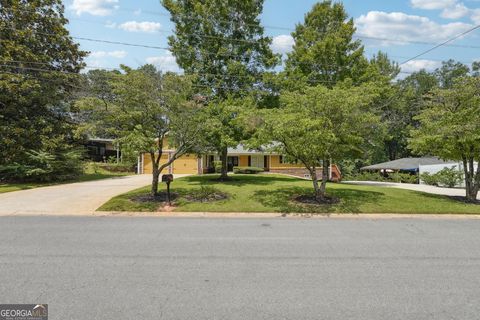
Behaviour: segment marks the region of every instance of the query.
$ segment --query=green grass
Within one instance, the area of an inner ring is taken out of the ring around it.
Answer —
[[[218,176],[214,175],[206,175],[202,176],[191,176],[175,180],[172,184],[172,192],[176,192],[181,196],[175,201],[176,211],[191,212],[267,212],[296,213],[427,213],[446,214],[451,213],[480,214],[480,205],[467,204],[442,196],[386,187],[364,186],[341,184],[329,184],[327,190],[330,195],[341,199],[340,203],[333,205],[304,205],[293,202],[292,198],[298,195],[312,193],[312,186],[310,181],[277,175],[232,175],[232,181],[222,183],[215,180]],[[112,199],[101,207],[99,211],[125,211],[150,212],[158,210],[159,204],[154,202],[141,202],[133,201],[132,197],[148,194],[149,186],[119,196]],[[195,203],[186,201],[182,197],[203,186],[212,186],[231,195],[230,198],[222,201],[206,203]],[[165,188],[162,183],[161,188]]]
[[[134,173],[115,172],[111,172],[104,169],[100,167],[95,168],[90,162],[85,167],[85,171],[83,175],[74,180],[53,182],[42,182],[20,183],[0,183],[0,193],[12,192],[15,191],[31,189],[35,188],[48,186],[68,183],[81,182],[91,181],[105,179],[119,176],[123,176],[132,174]]]

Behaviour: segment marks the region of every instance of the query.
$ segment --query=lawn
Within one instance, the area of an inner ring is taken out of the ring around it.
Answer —
[[[300,204],[292,200],[295,196],[312,193],[311,182],[286,176],[263,174],[265,175],[232,175],[233,179],[228,182],[218,182],[215,175],[192,176],[178,179],[171,184],[172,192],[178,193],[178,198],[174,201],[175,211],[190,212],[270,212],[293,213],[430,213],[445,214],[449,213],[480,214],[480,205],[466,204],[447,197],[387,187],[363,186],[330,183],[327,188],[329,195],[342,199],[339,203],[334,205],[314,205]],[[112,199],[101,207],[99,211],[124,211],[153,212],[158,210],[160,203],[152,201],[142,201],[132,200],[148,194],[149,186],[119,196]],[[229,199],[205,203],[193,202],[186,200],[186,196],[197,193],[201,186],[211,186],[229,195]],[[161,188],[166,188],[162,183]]]
[[[74,180],[67,181],[51,182],[47,182],[39,183],[41,182],[21,183],[0,183],[0,193],[4,193],[9,192],[23,190],[59,184],[91,181],[109,178],[128,175],[133,173],[118,172],[114,172],[108,171],[100,167],[94,166],[90,163],[85,166],[85,171],[83,175]]]

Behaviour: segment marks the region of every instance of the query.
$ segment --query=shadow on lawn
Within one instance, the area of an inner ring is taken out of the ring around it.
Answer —
[[[280,182],[291,183],[293,178],[266,174],[262,174],[242,175],[229,174],[229,180],[225,181],[218,181],[220,175],[216,174],[209,175],[189,176],[182,179],[190,184],[207,185],[229,185],[234,186],[257,185],[268,185],[276,182]]]
[[[274,190],[259,190],[254,193],[254,198],[265,206],[273,208],[278,212],[287,213],[362,213],[360,206],[365,203],[372,203],[377,202],[386,195],[380,192],[339,188],[327,190],[329,195],[340,199],[340,203],[329,205],[313,205],[298,203],[293,200],[296,196],[303,195],[308,195],[312,193],[310,188],[292,187],[287,187]]]

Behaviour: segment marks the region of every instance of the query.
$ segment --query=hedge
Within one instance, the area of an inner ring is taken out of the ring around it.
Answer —
[[[255,174],[259,173],[264,172],[264,170],[263,168],[255,167],[234,167],[233,170],[235,174]]]

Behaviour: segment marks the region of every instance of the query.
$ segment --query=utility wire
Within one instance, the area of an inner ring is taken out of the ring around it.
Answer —
[[[403,65],[422,56],[448,44],[449,43],[454,41],[459,38],[464,36],[478,29],[480,29],[480,24],[466,31],[461,33],[456,36],[436,45],[433,47],[416,55],[415,56],[408,59],[399,64],[399,66]]]
[[[58,70],[46,69],[34,67],[27,67],[15,65],[4,64],[0,64],[0,67],[4,67],[6,68],[26,70],[42,72],[48,72],[68,74],[76,75],[80,75],[80,73],[73,72],[62,70]],[[198,73],[194,75],[205,76],[209,77],[219,80],[232,80],[245,79],[250,77],[246,75],[244,76],[222,76],[217,74],[207,73]],[[309,80],[309,82],[320,83],[336,83],[336,81],[322,80]],[[0,61],[6,63],[12,62],[23,63],[31,63],[29,62],[14,60],[10,61]],[[48,63],[34,62],[32,64],[48,65]],[[113,71],[121,71],[120,69],[112,68],[105,68]],[[99,69],[96,67],[88,67],[94,69]]]
[[[149,48],[154,49],[169,50],[172,48],[158,46],[138,44],[118,41],[114,41],[84,37],[70,36],[71,38],[85,41],[106,43],[111,44],[128,46]],[[400,43],[409,43],[423,45],[437,45],[437,43],[420,41],[408,40],[401,40],[389,38],[385,38],[369,36],[357,35],[353,35],[354,38],[364,39],[393,42]],[[235,42],[257,44],[259,40],[253,40],[237,39],[226,37],[203,35],[192,33],[189,35],[211,39],[225,40]],[[449,44],[450,41],[446,40],[444,46],[462,48],[476,49],[480,49],[480,46],[469,45],[455,44]],[[39,34],[50,35],[54,34],[42,32],[31,29],[28,29]],[[12,27],[5,27],[6,29],[10,29],[20,31],[26,30],[24,29],[19,29]],[[158,32],[171,33],[172,36],[175,34],[170,31],[163,30]],[[467,34],[470,31],[466,31]]]
[[[476,26],[451,38],[443,42],[438,44],[431,48],[403,61],[403,62],[398,65],[400,67],[418,58],[439,48],[446,45],[451,42],[459,38],[480,28],[480,24]],[[403,87],[402,89],[384,104],[380,107],[382,109],[388,106],[392,103],[394,99],[398,98],[403,92],[405,90]]]

